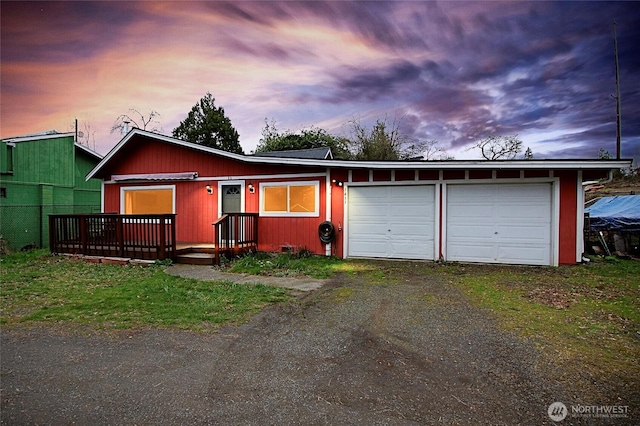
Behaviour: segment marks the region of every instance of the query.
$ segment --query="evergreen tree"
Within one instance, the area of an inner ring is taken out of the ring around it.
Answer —
[[[230,119],[226,116],[223,107],[215,107],[215,98],[208,92],[191,110],[186,118],[174,129],[172,133],[174,137],[182,140],[238,154],[244,154],[243,150],[239,143],[239,137],[238,133],[232,125]]]

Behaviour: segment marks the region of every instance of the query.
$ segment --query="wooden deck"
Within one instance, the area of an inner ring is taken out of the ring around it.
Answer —
[[[49,215],[49,240],[50,250],[55,253],[63,253],[153,260],[160,259],[175,259],[175,214],[163,215],[78,214],[65,214],[63,215]]]
[[[257,249],[257,214],[249,213],[224,214],[214,225],[214,242],[207,243],[176,242],[176,226],[175,215],[141,215],[95,214],[49,215],[50,243],[50,250],[55,253],[63,253],[90,256],[151,260],[170,259],[180,263],[211,265],[219,264],[222,258],[228,259]]]

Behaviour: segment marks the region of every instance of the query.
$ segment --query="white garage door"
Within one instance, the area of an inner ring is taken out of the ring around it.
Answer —
[[[551,184],[495,184],[493,185],[448,185],[446,191],[447,200],[446,259],[453,261],[542,265],[551,265]]]
[[[417,259],[434,259],[435,189],[434,185],[420,185],[418,186],[388,186],[350,187],[348,191],[349,202],[348,207],[348,256]]]

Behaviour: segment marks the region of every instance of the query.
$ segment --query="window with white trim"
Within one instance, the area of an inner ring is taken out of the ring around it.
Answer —
[[[261,201],[260,206],[260,214],[263,216],[286,216],[315,217],[319,216],[319,182],[279,182],[277,183],[260,183],[260,190]]]
[[[120,209],[122,214],[170,214],[175,213],[175,185],[164,185],[160,186],[125,187],[121,188],[121,207]]]

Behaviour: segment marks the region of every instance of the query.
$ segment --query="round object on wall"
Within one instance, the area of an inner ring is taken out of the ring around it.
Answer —
[[[329,221],[323,221],[319,226],[318,231],[321,242],[327,244],[331,243],[335,238],[336,234],[334,225]]]

